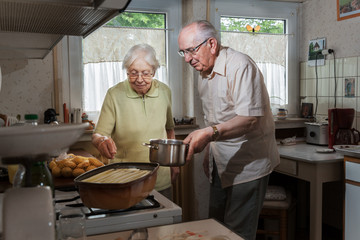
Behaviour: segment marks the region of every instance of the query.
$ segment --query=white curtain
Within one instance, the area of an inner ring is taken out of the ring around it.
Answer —
[[[283,105],[287,104],[287,98],[288,100],[287,91],[286,65],[287,35],[260,34],[233,32],[221,32],[221,41],[223,46],[228,46],[232,48],[248,55],[255,61],[262,72],[264,76],[265,83],[269,94],[270,100],[273,105]]]
[[[95,114],[100,110],[106,93],[108,89],[118,83],[127,79],[126,71],[122,67],[122,62],[103,62],[99,63],[89,63],[84,65],[84,87],[83,85],[84,93],[83,106],[85,111],[90,113]],[[166,76],[166,66],[160,66],[155,75],[154,78],[160,81],[165,82]]]
[[[167,80],[165,35],[165,30],[134,29],[101,27],[83,40],[83,62],[84,66],[83,105],[83,110],[88,113],[90,119],[97,121],[97,116],[101,108],[107,90],[121,81],[127,79],[126,71],[122,67],[123,59],[128,50],[134,45],[142,43],[146,43],[154,47],[158,59],[160,63],[160,67],[155,74],[155,78],[169,85]]]

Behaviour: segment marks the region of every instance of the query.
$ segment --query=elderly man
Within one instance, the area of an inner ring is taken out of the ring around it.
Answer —
[[[201,73],[197,84],[203,107],[205,123],[208,127],[190,133],[183,142],[189,144],[189,152],[187,158],[188,162],[193,154],[206,150],[204,162],[204,170],[211,183],[209,216],[222,221],[246,240],[255,239],[259,214],[261,210],[270,174],[279,162],[279,156],[276,145],[274,125],[268,95],[262,74],[252,59],[246,55],[230,48],[221,46],[216,30],[208,21],[196,21],[184,27],[178,36],[179,54],[194,68]]]

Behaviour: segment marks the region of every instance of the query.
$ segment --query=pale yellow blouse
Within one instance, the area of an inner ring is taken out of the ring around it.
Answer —
[[[94,132],[106,136],[111,136],[115,143],[117,148],[117,153],[111,162],[149,162],[149,148],[142,145],[142,143],[149,143],[150,139],[167,139],[166,130],[173,129],[174,125],[171,107],[171,92],[168,86],[154,79],[151,87],[148,92],[143,96],[136,93],[131,87],[128,80],[119,83],[108,90],[103,103],[99,119]],[[161,191],[171,186],[170,167],[160,167],[158,171],[157,180],[155,187],[156,190]]]

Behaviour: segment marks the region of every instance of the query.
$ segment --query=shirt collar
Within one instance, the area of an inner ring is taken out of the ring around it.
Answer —
[[[153,79],[152,82],[151,86],[149,90],[145,95],[145,96],[150,97],[158,97],[159,95],[159,82],[155,79]],[[132,98],[141,98],[144,97],[140,94],[139,94],[132,89],[128,79],[125,81],[126,87],[126,91],[127,97]]]
[[[215,61],[214,67],[210,76],[214,76],[215,73],[223,76],[225,75],[226,63],[226,54],[227,56],[226,49],[228,48],[222,47],[221,46],[219,53],[219,54]]]

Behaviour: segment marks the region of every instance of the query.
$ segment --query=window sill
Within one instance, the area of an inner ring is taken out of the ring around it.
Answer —
[[[274,119],[275,125],[275,129],[280,129],[297,128],[305,128],[305,122],[306,122],[309,120],[305,118],[287,118],[284,120],[278,120]]]

